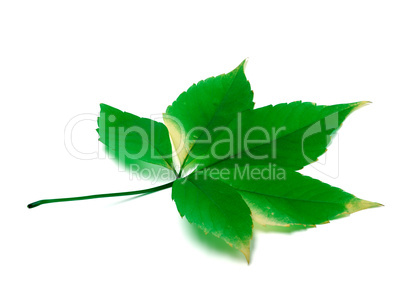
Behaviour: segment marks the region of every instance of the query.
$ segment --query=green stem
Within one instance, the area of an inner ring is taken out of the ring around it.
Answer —
[[[28,205],[28,208],[33,208],[43,204],[61,202],[71,201],[84,200],[100,198],[112,197],[125,196],[135,195],[142,194],[148,194],[172,187],[173,183],[174,182],[171,182],[166,184],[152,188],[150,188],[142,190],[126,192],[115,193],[103,194],[85,196],[77,197],[66,198],[50,199],[40,200],[32,203]]]
[[[179,175],[174,167],[172,167],[172,169],[175,175],[176,179],[179,178]]]
[[[180,167],[180,170],[177,177],[180,178],[181,178],[182,173],[184,168],[184,166],[187,160],[189,155],[186,155],[186,156],[183,161]]]

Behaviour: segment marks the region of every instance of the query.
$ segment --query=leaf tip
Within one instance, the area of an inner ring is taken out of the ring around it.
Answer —
[[[250,245],[247,245],[246,247],[246,245],[238,250],[240,250],[240,252],[242,252],[245,257],[248,264],[250,264]]]
[[[373,202],[357,198],[353,198],[346,206],[347,212],[350,214],[361,210],[378,207],[384,206],[385,205],[375,202]]]
[[[351,111],[350,113],[351,113],[359,109],[372,103],[371,101],[362,101],[354,103],[354,107]]]
[[[247,56],[239,65],[237,68],[242,70],[243,73],[245,73],[245,70],[249,59]]]

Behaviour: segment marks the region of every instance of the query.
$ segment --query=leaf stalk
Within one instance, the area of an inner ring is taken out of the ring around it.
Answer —
[[[43,204],[72,201],[85,200],[101,198],[113,197],[124,196],[138,195],[140,194],[144,195],[149,194],[165,189],[172,187],[173,183],[174,182],[170,182],[170,183],[155,187],[141,190],[115,193],[101,194],[84,196],[67,198],[49,199],[40,200],[29,204],[28,205],[27,207],[31,209],[32,208],[39,206]]]

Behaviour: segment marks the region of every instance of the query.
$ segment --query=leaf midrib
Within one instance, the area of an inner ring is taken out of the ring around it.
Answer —
[[[296,198],[291,198],[283,196],[278,196],[270,194],[263,193],[254,191],[251,191],[243,189],[239,189],[233,186],[232,187],[239,191],[251,193],[259,195],[270,198],[275,198],[284,199],[292,201],[306,202],[317,203],[322,203],[338,205],[342,205],[342,203],[331,202],[327,201],[311,200],[300,199]]]
[[[223,100],[227,98],[228,93],[231,89],[234,83],[234,81],[238,76],[239,71],[237,71],[236,74],[232,80],[230,85],[228,89],[226,90],[225,94],[222,99],[214,113],[214,114],[210,119],[205,128],[209,128],[212,122],[216,117],[217,113],[221,108],[222,106]],[[193,148],[196,144],[198,139],[205,134],[205,131],[202,131],[202,132],[198,137],[197,139],[192,145],[189,149],[185,158],[183,161],[183,164],[181,165],[183,169],[186,167],[186,163],[188,159],[188,157]],[[230,120],[223,125],[227,126],[232,120]]]

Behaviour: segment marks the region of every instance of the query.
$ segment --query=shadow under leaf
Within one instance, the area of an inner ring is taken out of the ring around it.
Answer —
[[[183,227],[186,233],[189,237],[205,250],[215,253],[224,255],[229,257],[235,260],[240,262],[238,263],[244,263],[245,261],[244,255],[239,251],[234,248],[229,246],[227,243],[211,234],[205,234],[203,230],[196,226],[189,223],[183,218],[182,223]],[[261,231],[265,233],[270,233],[291,234],[295,232],[306,230],[309,228],[313,228],[314,226],[295,225],[287,226],[263,226],[258,224],[254,224],[254,231]],[[251,254],[253,253],[255,244],[256,236],[255,232],[253,234],[253,238],[251,241]]]
[[[205,250],[215,254],[221,254],[229,257],[241,263],[245,263],[245,259],[243,254],[234,248],[229,246],[227,243],[211,234],[205,234],[203,230],[196,226],[192,224],[188,223],[188,221],[182,218],[182,225],[185,233],[194,241]]]

